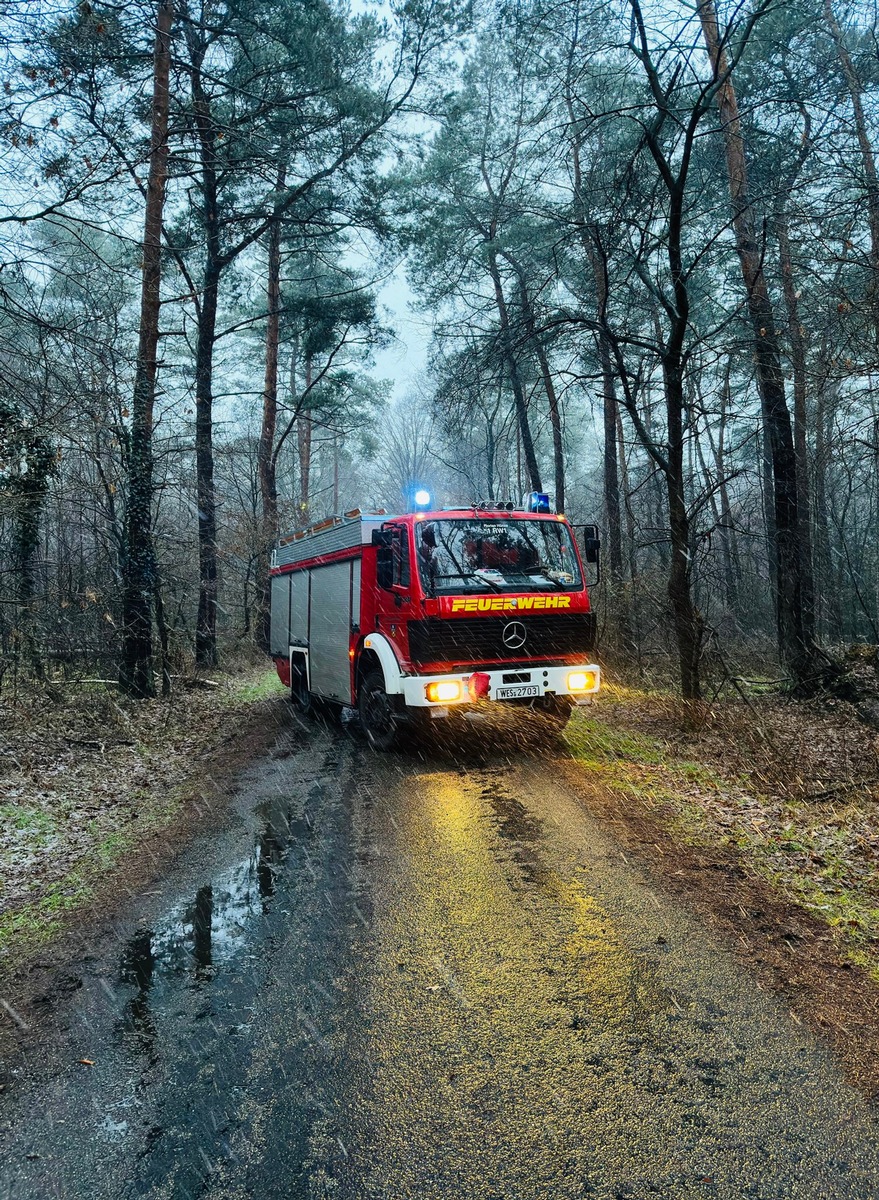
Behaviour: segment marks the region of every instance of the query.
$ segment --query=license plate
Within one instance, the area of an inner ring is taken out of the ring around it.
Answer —
[[[499,700],[516,698],[535,697],[539,696],[540,690],[537,685],[523,685],[519,686],[499,688],[495,691],[495,698]]]

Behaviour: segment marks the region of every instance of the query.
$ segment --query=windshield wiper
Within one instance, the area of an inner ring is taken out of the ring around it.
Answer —
[[[433,575],[432,580],[453,578],[470,579],[474,579],[490,588],[497,593],[503,593],[504,588],[499,585],[495,581],[475,572],[458,572]]]
[[[553,585],[559,590],[566,591],[566,585],[559,580],[553,578],[547,574],[540,573],[540,577],[546,580]]]
[[[519,576],[528,579],[532,584],[539,578],[554,586],[558,590],[566,591],[568,586],[562,582],[541,571],[534,572],[522,572]]]

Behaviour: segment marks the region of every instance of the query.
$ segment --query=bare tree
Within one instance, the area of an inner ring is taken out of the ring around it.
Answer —
[[[699,0],[698,11],[705,42],[717,82],[716,95],[726,152],[737,251],[746,293],[753,338],[754,358],[771,456],[777,576],[777,603],[780,650],[783,659],[797,680],[806,680],[815,670],[815,648],[812,630],[807,627],[803,596],[803,552],[798,502],[798,465],[784,383],[779,342],[764,264],[756,217],[749,192],[747,156],[728,48],[730,29],[721,36],[714,0]],[[764,0],[752,15],[752,22],[763,12],[767,12],[775,0]]]
[[[142,256],[142,279],[140,325],[133,397],[129,456],[125,551],[123,561],[123,640],[120,682],[122,689],[138,699],[155,694],[152,663],[152,625],[153,597],[159,588],[152,537],[153,499],[153,431],[160,315],[162,228],[168,153],[169,89],[173,0],[158,0],[153,65],[153,88],[150,150]],[[163,690],[167,690],[169,681],[163,672]]]

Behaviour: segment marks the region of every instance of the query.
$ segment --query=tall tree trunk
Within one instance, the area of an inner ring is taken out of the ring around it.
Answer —
[[[672,346],[663,363],[666,403],[668,442],[667,466],[665,471],[672,553],[669,571],[668,591],[677,643],[683,699],[697,700],[701,697],[700,671],[703,631],[702,619],[693,602],[691,584],[692,563],[689,513],[686,506],[684,459],[683,415],[685,402],[681,364],[677,348]]]
[[[256,583],[257,604],[256,631],[257,643],[266,653],[269,649],[270,615],[270,586],[269,573],[271,548],[278,535],[277,483],[274,450],[277,423],[278,363],[280,328],[281,224],[276,220],[269,231],[267,263],[267,316],[262,424],[257,452],[258,473],[261,507],[260,538]],[[285,184],[285,168],[281,166],[276,181],[276,188],[279,193]]]
[[[526,333],[537,359],[547,400],[552,434],[555,490],[555,505],[558,512],[563,513],[565,509],[565,477],[564,446],[560,407],[548,357],[536,328],[535,318],[523,268],[508,255],[509,260],[516,271],[519,286],[520,300]]]
[[[667,492],[671,549],[668,590],[678,647],[682,693],[685,700],[698,700],[701,696],[700,667],[705,623],[693,601],[692,586],[693,562],[689,513],[687,508],[684,460],[685,443],[683,422],[686,405],[684,382],[684,348],[689,319],[690,303],[681,250],[684,206],[684,180],[679,178],[669,190],[670,198],[667,253],[670,275],[674,291],[675,309],[668,336],[664,343],[660,340],[666,409],[667,453],[664,469]]]
[[[489,257],[489,266],[499,318],[501,344],[514,397],[514,403],[523,453],[531,490],[543,491],[528,415],[527,402],[519,371],[512,339],[512,334],[507,306],[497,262],[496,255],[492,252]]]
[[[607,264],[596,234],[590,235],[584,228],[581,232],[582,243],[591,265],[595,284],[596,310],[599,326],[597,345],[602,385],[603,462],[603,498],[607,531],[608,563],[610,577],[609,602],[613,605],[612,622],[622,645],[626,650],[636,642],[633,633],[634,573],[629,572],[633,585],[631,593],[627,592],[624,581],[620,486],[621,459],[618,450],[618,437],[622,428],[611,353],[605,326],[607,314],[608,289]],[[633,543],[629,550],[634,560]],[[579,172],[579,155],[576,160]]]
[[[202,291],[199,308],[195,371],[196,432],[195,442],[197,486],[199,559],[199,595],[195,644],[197,665],[214,666],[218,663],[217,637],[218,563],[216,536],[216,498],[214,480],[212,412],[213,403],[212,378],[220,274],[224,265],[221,256],[216,147],[216,133],[208,97],[204,91],[201,73],[205,47],[192,25],[186,24],[192,62],[191,81],[195,118],[199,136],[202,200],[206,252]]]
[[[617,460],[619,468],[619,480],[622,502],[626,517],[625,527],[626,539],[624,560],[627,564],[629,578],[634,586],[638,578],[638,568],[635,517],[631,502],[632,495],[629,482],[629,474],[626,455],[626,443],[622,412],[618,406],[617,411]]]
[[[619,468],[617,450],[617,416],[619,408],[610,349],[604,327],[607,314],[608,289],[607,264],[596,237],[591,237],[583,230],[582,241],[592,269],[596,295],[596,313],[600,327],[597,341],[602,382],[603,431],[603,486],[605,511],[607,519],[610,574],[618,592],[623,579],[622,536],[620,514]],[[576,156],[576,166],[579,177],[579,155]]]
[[[152,661],[152,623],[153,599],[158,587],[152,532],[153,480],[152,443],[160,312],[161,254],[162,220],[167,172],[170,54],[170,32],[173,16],[173,0],[159,0],[154,51],[151,141],[142,256],[143,266],[139,339],[132,407],[132,421],[128,468],[128,486],[123,573],[123,639],[120,687],[135,699],[155,695]]]
[[[721,396],[720,422],[716,442],[712,434],[710,424],[706,426],[708,439],[714,462],[718,480],[719,514],[723,547],[724,571],[727,594],[727,606],[737,614],[741,608],[739,590],[741,571],[727,476],[726,455],[727,420],[730,406],[729,368],[728,368]]]
[[[42,682],[46,676],[36,633],[36,585],[35,560],[40,538],[40,522],[47,489],[47,472],[37,471],[29,462],[29,469],[17,492],[12,558],[13,572],[17,582],[17,632],[26,651],[28,663],[35,678]]]
[[[875,338],[879,345],[879,181],[873,149],[869,136],[863,103],[863,87],[845,43],[841,29],[836,18],[832,0],[825,0],[825,17],[833,38],[852,103],[857,138],[863,166],[870,236],[870,275],[868,290],[872,308]]]
[[[297,421],[297,445],[299,464],[299,480],[300,519],[304,523],[310,519],[310,484],[313,422],[307,412],[301,411]],[[306,356],[304,368],[306,393],[311,386],[312,365],[310,356]]]
[[[619,585],[623,580],[623,565],[619,470],[617,442],[618,405],[610,356],[604,336],[600,334],[598,343],[602,382],[603,438],[603,494],[608,533],[609,567],[612,580]]]
[[[719,478],[715,483],[704,450],[701,437],[694,432],[691,439],[695,449],[703,482],[703,492],[708,495],[714,522],[720,544],[720,555],[724,586],[725,601],[727,608],[732,609],[734,605],[735,587],[731,556],[727,539],[723,513],[723,501],[720,494],[721,486]],[[717,457],[715,453],[713,465],[716,472],[718,468]],[[713,449],[713,442],[708,432],[709,447]]]
[[[170,649],[167,624],[161,582],[157,575],[154,602],[155,600],[156,625],[159,636],[161,672],[161,696],[166,699],[172,695],[171,676]]]
[[[617,603],[623,605],[622,585],[623,574],[622,533],[620,515],[619,464],[617,456],[617,423],[618,403],[610,348],[604,327],[607,315],[608,287],[607,262],[596,230],[588,228],[586,200],[584,192],[580,141],[575,135],[570,142],[574,180],[575,218],[582,248],[592,270],[595,287],[596,315],[599,324],[598,349],[602,380],[603,424],[603,479],[604,505],[607,523],[608,563]],[[570,89],[566,87],[566,101],[572,129],[577,127]],[[621,607],[620,612],[623,626],[628,626],[628,617]],[[571,56],[576,45],[576,35],[571,44]]]
[[[776,599],[779,591],[778,575],[779,569],[772,461],[772,453],[768,428],[763,422],[755,433],[760,456],[763,517],[766,539],[767,567],[768,579],[773,600],[772,611],[774,619],[776,641],[780,644],[782,636],[780,625],[780,610]]]
[[[496,500],[495,481],[495,476],[497,452],[497,440],[493,415],[487,420],[486,433],[486,466],[485,470],[487,490],[486,495],[489,500]]]
[[[789,410],[787,406],[778,339],[748,187],[745,147],[736,95],[729,75],[727,58],[720,39],[714,0],[698,0],[698,10],[705,42],[719,84],[717,98],[722,123],[733,212],[733,225],[754,339],[755,367],[772,460],[776,553],[778,567],[776,600],[780,656],[797,681],[808,677],[814,656],[814,643],[807,637],[803,621],[800,526],[797,498],[797,463]]]
[[[216,326],[218,291],[218,273],[209,262],[206,269],[199,318],[196,358],[196,458],[199,558],[199,598],[196,629],[196,663],[205,666],[216,666],[218,662],[217,633],[218,566],[216,536],[216,503],[212,430],[212,371]]]
[[[654,129],[645,130],[648,147],[661,173],[669,200],[666,251],[673,296],[662,305],[669,324],[667,336],[663,336],[658,304],[655,309],[657,351],[662,366],[666,415],[665,451],[650,431],[649,404],[642,414],[624,380],[625,403],[639,437],[665,478],[671,548],[668,589],[678,652],[682,693],[685,700],[697,700],[701,697],[700,668],[704,634],[704,621],[694,602],[692,589],[694,561],[692,552],[690,520],[686,499],[684,419],[686,404],[684,377],[685,347],[689,325],[690,303],[687,273],[684,268],[682,249],[688,156],[684,156],[675,174],[672,170]],[[640,11],[636,0],[632,0],[632,8],[640,22]]]
[[[339,446],[338,439],[338,431],[334,430],[333,433],[333,501],[332,512],[337,515],[340,510]]]
[[[837,584],[831,528],[829,493],[832,483],[829,479],[833,449],[832,434],[833,410],[839,385],[825,378],[817,390],[816,421],[815,480],[816,555],[820,585],[822,627],[824,634],[831,643],[838,643],[842,636],[841,598]]]
[[[547,397],[552,435],[556,510],[562,514],[565,510],[566,497],[565,478],[564,442],[559,402],[548,358],[539,340],[537,338],[534,344],[545,392]]]
[[[804,634],[809,642],[815,639],[815,595],[811,527],[811,500],[809,478],[807,415],[807,382],[805,340],[799,312],[798,294],[795,286],[789,236],[789,225],[786,207],[782,204],[776,215],[775,223],[784,296],[787,310],[791,365],[793,377],[794,422],[793,427],[795,452],[797,463],[797,504],[801,558],[803,624]]]

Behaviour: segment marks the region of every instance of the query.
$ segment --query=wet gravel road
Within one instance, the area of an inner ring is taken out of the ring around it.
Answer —
[[[369,753],[355,733],[297,728],[292,722],[273,755],[247,772],[227,831],[194,845],[164,887],[135,902],[112,955],[83,965],[82,985],[59,1004],[59,1033],[21,1063],[0,1109],[0,1200],[53,1197],[169,1197],[499,1200],[650,1197],[879,1198],[875,1112],[843,1080],[835,1061],[694,920],[651,886],[589,812],[577,792],[590,786],[557,745],[520,751],[502,743],[383,758]]]

